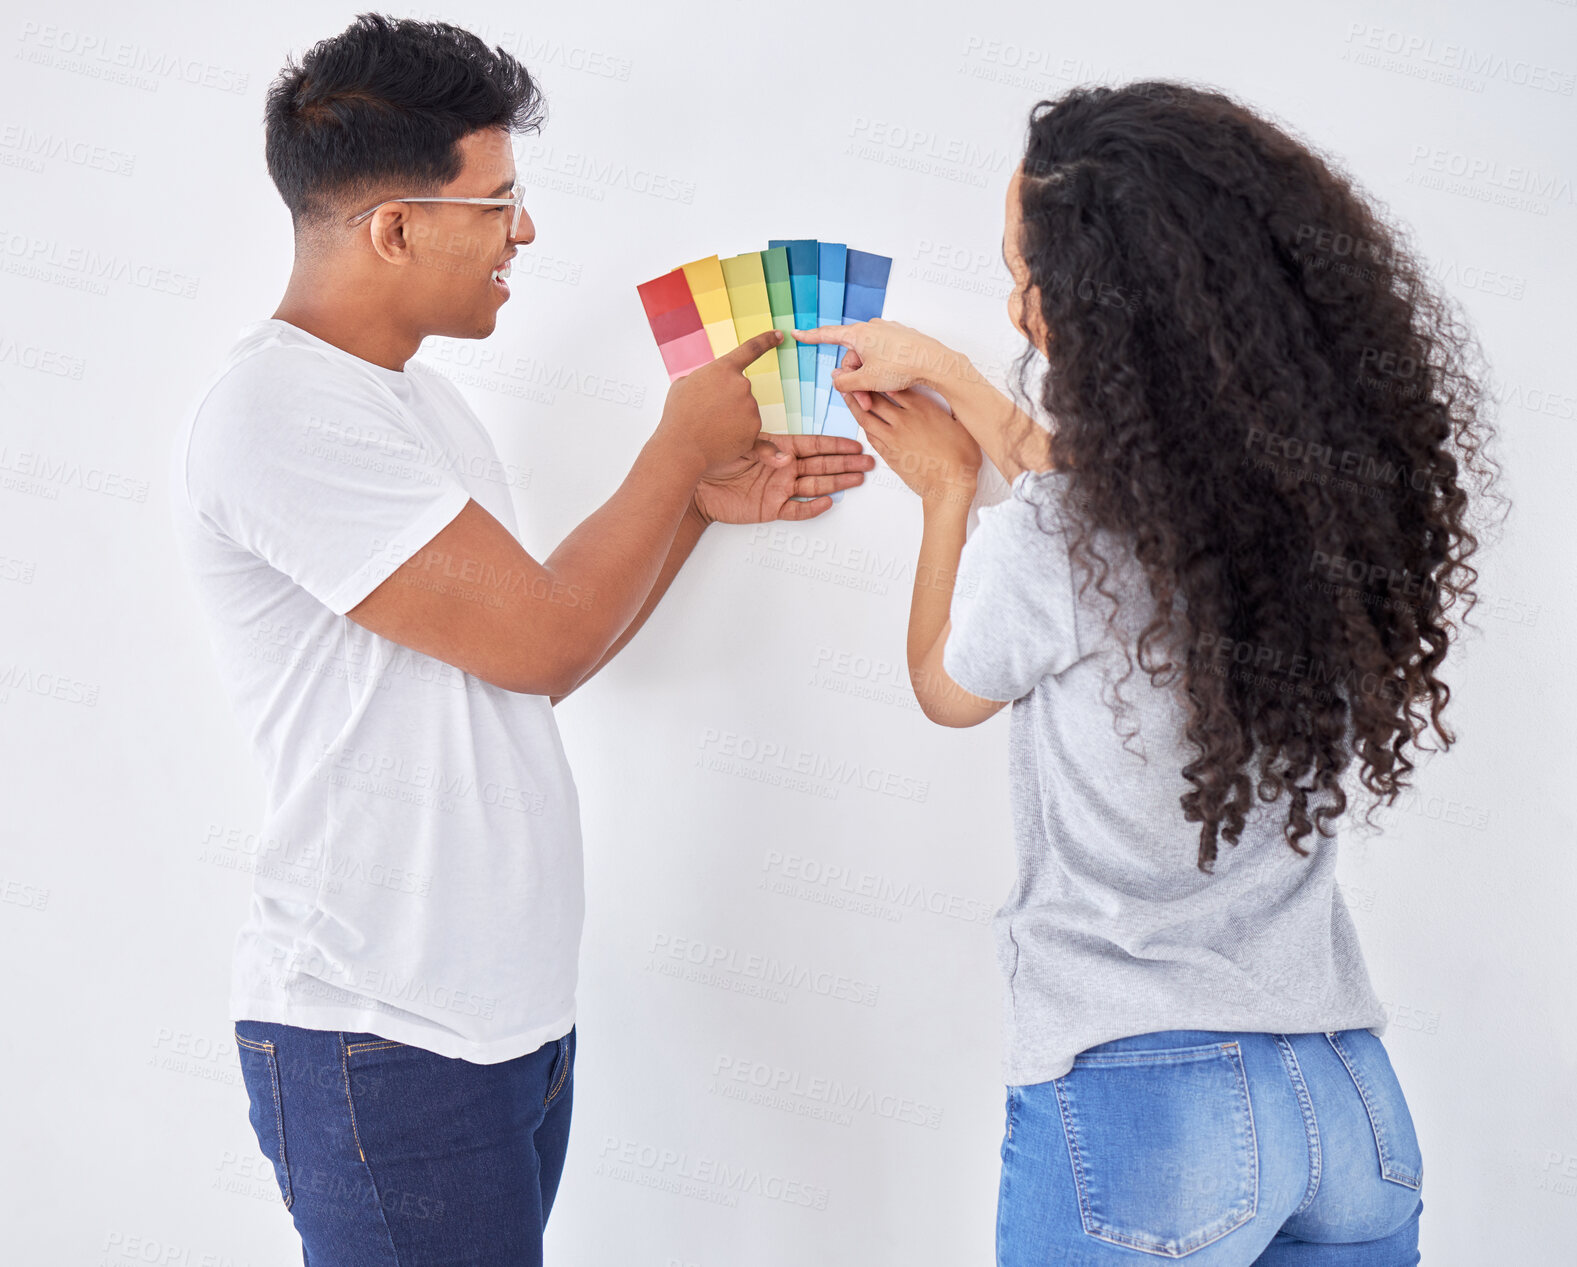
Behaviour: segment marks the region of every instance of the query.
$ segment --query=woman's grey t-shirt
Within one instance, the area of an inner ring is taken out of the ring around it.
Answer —
[[[1047,1081],[1067,1073],[1077,1052],[1118,1037],[1171,1029],[1316,1033],[1363,1027],[1381,1036],[1388,1020],[1372,988],[1357,935],[1335,881],[1336,839],[1303,838],[1307,858],[1297,855],[1281,836],[1287,801],[1254,803],[1237,846],[1219,840],[1213,876],[1196,869],[1199,825],[1185,821],[1179,799],[1189,788],[1180,771],[1198,752],[1183,738],[1184,706],[1174,687],[1155,687],[1138,664],[1119,690],[1129,710],[1114,720],[1111,686],[1127,669],[1122,649],[1105,628],[1111,605],[1090,587],[1076,597],[1083,571],[1072,567],[1061,509],[1066,476],[1056,472],[1024,472],[1005,501],[983,508],[960,557],[943,666],[960,687],[987,699],[1012,701],[1008,749],[1018,878],[992,923],[1005,987],[1003,1080],[1010,1086]],[[1104,587],[1120,597],[1116,627],[1131,653],[1141,614],[1154,609],[1136,560],[1101,536],[1094,543],[1113,568]]]

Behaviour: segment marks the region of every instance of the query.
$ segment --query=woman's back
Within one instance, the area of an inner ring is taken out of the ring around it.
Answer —
[[[1080,1050],[1114,1038],[1164,1029],[1318,1032],[1363,1027],[1381,1035],[1387,1022],[1335,882],[1336,840],[1315,838],[1302,857],[1285,842],[1286,800],[1251,807],[1238,844],[1223,844],[1208,875],[1197,867],[1198,828],[1183,816],[1184,768],[1197,754],[1183,736],[1186,713],[1176,685],[1155,685],[1143,671],[1124,678],[1126,656],[1153,608],[1134,557],[1109,539],[1097,542],[1112,568],[1102,586],[1118,600],[1117,611],[1089,585],[1081,598],[1060,515],[1065,475],[1026,471],[1003,502],[984,508],[960,559],[944,666],[952,679],[974,695],[1014,701],[1010,724],[1010,776],[1018,879],[993,923],[1006,987],[1004,1075],[1009,1086],[1061,1077]]]
[[[951,347],[881,319],[842,329],[855,363],[836,379],[877,451],[921,498],[924,520],[906,647],[910,676],[924,715],[945,726],[975,726],[1012,701],[1009,762],[1018,877],[994,924],[1006,991],[1006,1117],[997,1229],[999,1263],[1128,1262],[1137,1251],[1219,1267],[1290,1262],[1416,1263],[1422,1159],[1406,1102],[1380,1039],[1387,1023],[1335,880],[1336,827],[1355,799],[1396,800],[1426,729],[1450,746],[1442,665],[1475,578],[1470,511],[1492,480],[1471,340],[1431,285],[1428,270],[1342,174],[1293,137],[1221,94],[1165,82],[1077,88],[1032,110],[1026,153],[1006,192],[1003,244],[1012,322],[1046,361],[1034,394],[1051,426],[1040,427]],[[965,525],[983,455],[1013,481],[1012,496]],[[1330,242],[1362,243],[1363,270],[1331,269]]]

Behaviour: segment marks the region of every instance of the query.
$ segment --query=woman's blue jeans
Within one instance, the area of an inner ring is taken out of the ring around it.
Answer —
[[[456,1267],[460,1264],[540,1265],[542,1233],[562,1175],[571,1116],[576,1029],[524,1056],[487,1065],[448,1057],[368,1033],[313,1029],[240,1019],[234,1026],[252,1126],[300,1235],[307,1267]]]
[[[1334,1032],[1289,1034],[1174,1030],[1127,1037],[1088,1048],[1064,1076],[1047,1082],[1008,1088],[997,1223],[997,1267],[1101,1267],[1184,1261],[1191,1267],[1403,1267],[1419,1264],[1422,1158],[1410,1111],[1382,1042],[1365,1028]]]

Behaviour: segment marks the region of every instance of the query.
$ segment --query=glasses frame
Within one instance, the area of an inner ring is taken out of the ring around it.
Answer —
[[[348,218],[346,224],[353,227],[366,220],[382,207],[397,202],[420,203],[462,203],[493,206],[514,206],[514,213],[508,237],[512,239],[516,236],[523,208],[524,190],[517,184],[508,198],[475,197],[404,197],[387,199]]]

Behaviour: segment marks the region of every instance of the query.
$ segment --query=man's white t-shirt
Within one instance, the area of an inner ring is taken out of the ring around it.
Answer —
[[[172,512],[179,548],[195,585],[225,685],[265,775],[266,797],[249,915],[235,942],[229,1017],[377,1034],[449,1056],[490,1064],[529,1053],[571,1029],[584,905],[578,798],[548,698],[508,691],[373,633],[344,615],[432,539],[473,498],[518,537],[507,468],[458,390],[439,372],[414,361],[400,372],[365,361],[281,319],[245,326],[221,369],[199,393],[171,449]],[[416,572],[422,583],[447,588],[481,605],[498,601],[500,581],[456,564]]]

